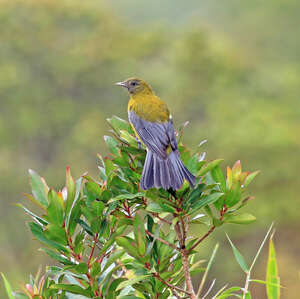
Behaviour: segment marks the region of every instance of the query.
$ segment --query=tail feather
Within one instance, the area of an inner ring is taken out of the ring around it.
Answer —
[[[178,151],[174,151],[170,153],[166,159],[162,159],[152,152],[148,150],[141,179],[141,188],[145,190],[154,187],[159,188],[163,187],[166,191],[171,188],[177,191],[181,187],[185,179],[187,180],[192,187],[195,185],[195,176],[186,168],[181,159]]]
[[[151,189],[154,184],[154,160],[153,155],[151,151],[148,151],[146,156],[146,160],[145,161],[142,175],[141,180],[141,188],[145,190],[149,189],[150,187]]]

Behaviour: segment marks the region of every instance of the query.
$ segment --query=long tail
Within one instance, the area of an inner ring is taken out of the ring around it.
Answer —
[[[147,153],[142,175],[140,185],[141,188],[145,190],[149,189],[153,187],[160,188],[177,190],[181,187],[185,178],[193,188],[195,184],[195,176],[186,168],[181,159],[178,150],[171,152],[166,159],[162,159],[148,149]]]

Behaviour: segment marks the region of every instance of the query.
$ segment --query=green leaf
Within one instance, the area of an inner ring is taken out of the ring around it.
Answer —
[[[67,167],[66,170],[66,180],[67,196],[65,212],[67,216],[72,206],[72,204],[75,198],[76,188],[75,182],[72,176],[70,171],[70,167]]]
[[[81,219],[77,219],[76,221],[89,235],[93,236],[94,234],[90,226]]]
[[[119,259],[125,254],[125,251],[123,250],[120,250],[116,251],[109,256],[105,265],[103,268],[103,272],[112,264],[116,262]]]
[[[91,273],[90,271],[91,276],[95,278],[97,276],[101,273],[101,264],[97,262],[97,259],[93,264],[91,268]]]
[[[44,243],[51,247],[62,251],[66,253],[70,252],[69,251],[66,247],[54,241],[50,240],[44,236],[42,227],[36,223],[34,222],[32,222],[28,223],[32,233],[37,239],[43,243]]]
[[[269,250],[267,267],[266,280],[267,284],[266,286],[267,294],[269,299],[279,299],[280,297],[280,279],[278,273],[278,268],[276,258],[275,249],[272,236],[271,237],[269,243]]]
[[[233,166],[232,170],[233,180],[234,180],[238,179],[241,173],[242,169],[240,160],[238,160],[238,162],[237,160]]]
[[[74,270],[78,273],[82,274],[86,274],[88,271],[88,266],[87,264],[82,262],[82,263],[77,264],[74,268]]]
[[[97,183],[93,181],[89,181],[85,183],[85,188],[87,192],[87,194],[90,198],[88,199],[92,200],[101,198],[102,192],[101,188],[98,183]]]
[[[193,213],[210,204],[212,204],[220,198],[223,194],[223,193],[216,192],[205,196],[198,201],[193,204],[191,208],[193,209],[189,212],[189,214],[193,214]]]
[[[224,222],[226,223],[243,224],[249,224],[255,221],[256,219],[256,217],[251,214],[247,213],[244,213],[235,215],[231,214],[226,214],[224,217]]]
[[[121,139],[125,140],[129,145],[135,148],[138,148],[138,144],[136,138],[126,131],[122,130],[120,130],[120,135]]]
[[[243,257],[236,247],[234,245],[227,234],[226,235],[229,241],[233,251],[235,257],[242,270],[246,273],[250,270],[249,269]]]
[[[251,173],[246,177],[244,185],[246,188],[260,172],[261,171],[256,171]]]
[[[251,293],[248,291],[245,296],[245,299],[252,299]],[[273,298],[272,297],[272,299],[273,299]]]
[[[159,204],[163,211],[163,212],[168,213],[175,213],[176,211],[176,209],[172,206],[170,204],[162,202],[163,201],[159,201]]]
[[[116,241],[118,245],[119,246],[125,249],[128,254],[135,258],[139,261],[143,261],[140,257],[138,253],[138,252],[135,241],[132,239],[128,237],[124,236],[118,236],[120,237],[116,237]]]
[[[211,174],[213,178],[216,182],[220,184],[220,188],[222,192],[225,192],[226,190],[226,181],[223,173],[220,167],[218,165],[211,170]]]
[[[217,159],[215,160],[210,162],[204,167],[202,167],[199,171],[198,170],[197,177],[199,176],[203,176],[204,175],[215,167],[219,165],[223,160],[224,162],[224,159]]]
[[[109,148],[109,149],[113,154],[118,156],[119,155],[118,148],[118,143],[113,137],[105,135],[104,138],[105,141]]]
[[[119,284],[124,281],[126,281],[126,278],[122,278],[122,277],[120,278],[116,278],[116,279],[112,281],[111,285],[109,287],[108,294],[107,298],[115,298],[116,289]]]
[[[147,205],[146,209],[147,211],[157,213],[163,213],[164,211],[164,209],[157,203],[152,201]]]
[[[144,224],[141,220],[137,214],[136,214],[133,222],[134,228],[134,234],[137,245],[137,247],[139,255],[143,257],[145,255],[146,251],[146,236],[145,231]]]
[[[63,290],[67,292],[73,293],[74,294],[78,294],[91,298],[93,298],[93,293],[88,289],[84,289],[79,286],[80,285],[70,284],[62,284],[58,283],[60,284],[54,284],[50,286],[50,289],[56,289]]]
[[[45,182],[45,180],[39,176],[36,172],[30,169],[29,168],[30,182],[32,189],[32,193],[35,199],[39,202],[45,207],[49,206],[48,205],[48,203],[47,194],[49,189]]]
[[[254,282],[266,285],[270,285],[272,286],[281,288],[282,286],[279,284],[269,283],[265,281],[256,279],[252,279],[249,281]]]
[[[130,279],[122,282],[119,284],[116,290],[117,291],[123,289],[128,286],[130,286],[148,278],[152,276],[151,274],[146,274],[148,275],[143,275],[133,278]]]
[[[227,194],[226,192],[225,202],[227,207],[231,207],[238,203],[241,198],[241,187],[239,182],[237,181],[236,180],[233,184],[232,188]]]
[[[78,203],[79,198],[80,200],[80,195],[82,183],[82,177],[81,177],[76,181],[75,188],[75,197],[72,203],[70,210],[68,214],[66,214],[66,226],[68,229],[69,235],[70,233],[71,237],[76,227],[77,222],[76,221],[80,214],[80,207]]]
[[[5,285],[6,292],[9,298],[10,299],[14,299],[14,297],[12,289],[10,284],[3,273],[1,273],[2,278],[4,282],[4,287]]]
[[[205,184],[199,184],[190,194],[186,202],[188,204],[193,204],[195,200],[199,199],[199,197],[200,197],[202,193],[205,188]]]
[[[125,199],[131,199],[140,197],[144,197],[145,195],[145,193],[141,192],[137,192],[139,193],[132,194],[128,193],[127,195],[127,193],[118,195],[119,196],[114,197],[109,200],[109,203],[115,201],[117,201]]]
[[[50,250],[46,248],[41,248],[41,250],[45,252],[47,254],[52,258],[53,258],[58,261],[64,264],[65,265],[74,265],[74,263],[69,260],[62,255],[56,253],[51,250]]]
[[[49,224],[46,228],[44,232],[44,235],[49,239],[57,242],[61,244],[66,245],[68,244],[66,235],[65,230],[65,229],[61,227],[54,224]]]
[[[50,222],[59,226],[62,226],[64,221],[63,212],[62,200],[60,199],[58,194],[57,193],[57,192],[52,189],[51,189],[48,194],[49,201],[49,205],[47,209],[49,220]]]
[[[123,130],[127,131],[132,134],[134,133],[130,124],[126,121],[116,116],[112,116],[112,117],[107,119],[107,121],[109,124],[114,130],[117,134],[120,134],[120,131]]]
[[[48,225],[48,222],[46,221],[42,218],[36,215],[21,204],[17,204],[15,205],[21,208],[25,211],[25,213],[32,217],[32,218],[37,221],[42,225],[46,225],[44,226]]]

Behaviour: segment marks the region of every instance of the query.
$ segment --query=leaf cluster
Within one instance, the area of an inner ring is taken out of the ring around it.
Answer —
[[[95,179],[85,174],[75,181],[68,166],[66,170],[65,186],[59,191],[49,187],[44,179],[33,170],[29,171],[32,194],[26,197],[42,210],[39,216],[24,206],[20,205],[32,219],[28,224],[33,236],[43,244],[41,250],[57,262],[57,266],[49,266],[38,282],[33,279],[23,289],[23,293],[17,293],[18,298],[72,298],[73,294],[91,298],[146,298],[184,298],[188,296],[195,298],[195,291],[188,283],[191,276],[209,269],[210,263],[206,268],[199,262],[195,262],[196,247],[218,227],[227,223],[246,224],[253,222],[256,217],[240,211],[252,197],[244,196],[246,188],[259,172],[243,172],[239,160],[231,167],[227,167],[226,176],[219,167],[223,160],[206,161],[200,147],[193,153],[186,148],[181,141],[181,133],[178,137],[179,148],[183,162],[197,178],[196,185],[193,189],[185,182],[175,196],[162,189],[140,190],[139,184],[146,151],[138,143],[128,122],[115,116],[107,120],[111,128],[111,135],[103,137],[110,151],[109,155],[105,157],[100,156],[99,176]],[[189,237],[189,228],[190,224],[203,225],[209,230],[202,238]],[[223,294],[232,294],[225,289],[218,298],[226,298]]]

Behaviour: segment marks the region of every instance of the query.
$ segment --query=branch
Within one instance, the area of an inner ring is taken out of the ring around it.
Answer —
[[[176,291],[184,293],[187,295],[191,295],[191,293],[174,285],[171,284],[163,279],[158,272],[154,273],[153,272],[154,277],[161,281],[162,283],[166,285],[174,291],[174,289],[176,294]],[[178,297],[178,294],[177,295]]]
[[[182,227],[182,231],[183,237],[182,235],[183,241],[184,244],[186,239],[187,233],[187,227],[185,226],[185,222],[183,218],[181,216],[180,218],[180,222]]]
[[[94,241],[91,252],[90,251],[90,255],[88,261],[88,267],[90,268],[91,259],[92,259],[95,249],[98,239],[98,233],[97,233],[94,238]]]
[[[184,272],[186,287],[187,287],[187,291],[190,295],[190,299],[195,299],[197,298],[192,284],[191,276],[189,270],[189,263],[188,259],[189,251],[188,252],[185,248],[184,250],[181,250],[182,263]]]
[[[189,252],[189,253],[195,248],[205,239],[215,230],[216,226],[212,226],[208,232],[202,237],[188,250]]]
[[[189,298],[191,299],[195,299],[197,298],[192,284],[191,276],[189,270],[189,260],[188,262],[189,251],[185,249],[185,245],[186,229],[184,224],[184,220],[180,216],[181,227],[182,225],[182,231],[181,229],[178,221],[175,225],[175,228],[180,245],[181,249],[180,251],[184,273],[186,286],[187,290],[187,293],[189,293]]]
[[[175,245],[159,237],[156,237],[154,234],[147,230],[144,231],[150,236],[154,238],[168,246],[173,248],[174,249],[179,251],[181,249],[179,248]]]
[[[183,241],[183,236],[179,225],[178,222],[175,224],[175,231],[176,231],[179,242],[181,249],[184,248],[185,245]]]

